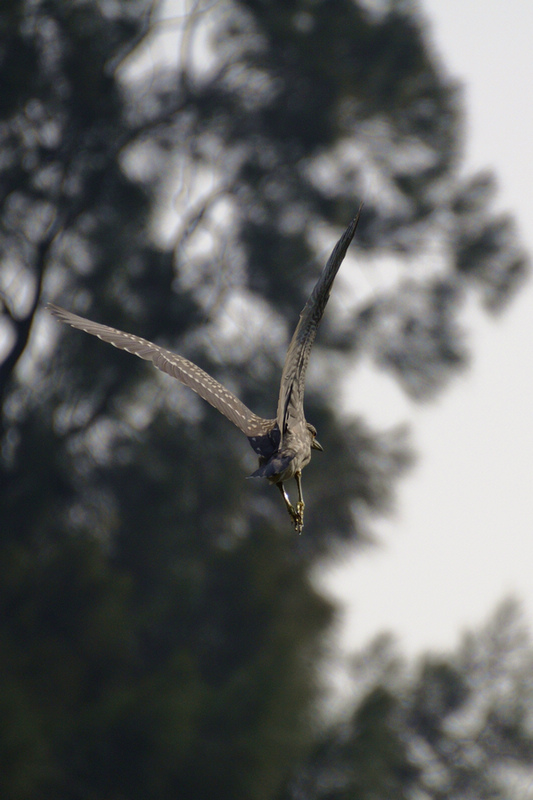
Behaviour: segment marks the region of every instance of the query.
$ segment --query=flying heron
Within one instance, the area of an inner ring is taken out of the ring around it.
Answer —
[[[259,457],[259,467],[250,477],[264,477],[279,488],[295,529],[300,534],[303,528],[304,504],[301,481],[301,472],[311,459],[311,451],[323,449],[317,440],[315,427],[306,421],[303,406],[306,369],[317,329],[324,312],[334,280],[355,233],[361,211],[361,207],[334,248],[303,310],[289,346],[282,373],[276,419],[264,419],[253,413],[244,403],[198,366],[181,356],[137,336],[86,319],[52,304],[46,306],[58,319],[152,363],[159,369],[177,379],[193,390],[235,424],[247,437],[253,449]],[[283,484],[291,478],[296,479],[298,499],[295,509],[290,500]]]

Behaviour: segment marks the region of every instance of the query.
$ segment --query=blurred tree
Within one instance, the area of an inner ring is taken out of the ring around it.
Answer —
[[[313,741],[314,680],[332,607],[311,586],[311,567],[339,543],[367,535],[368,515],[389,508],[394,482],[410,459],[402,431],[379,436],[359,422],[340,422],[322,386],[310,386],[308,411],[327,450],[327,471],[317,463],[306,470],[308,526],[300,541],[292,538],[276,492],[241,481],[255,462],[236,431],[179,386],[171,386],[135,359],[58,327],[38,311],[43,294],[87,315],[185,352],[265,415],[273,413],[286,338],[281,319],[293,324],[336,233],[324,225],[343,227],[364,195],[366,212],[358,233],[360,252],[395,254],[400,276],[396,288],[380,289],[337,328],[330,313],[318,347],[343,368],[361,352],[373,352],[416,397],[432,394],[465,359],[456,316],[460,300],[469,287],[481,287],[489,308],[502,306],[525,271],[510,221],[490,215],[491,177],[461,178],[458,92],[435,63],[419,19],[405,2],[391,2],[372,13],[351,0],[196,3],[186,10],[145,0],[7,0],[0,11],[0,160],[1,353],[0,548],[1,796],[7,798],[271,798]],[[445,245],[439,270],[414,273],[407,264],[436,240]],[[382,746],[401,762],[401,745]],[[170,41],[179,58],[160,57]]]
[[[513,601],[504,601],[488,623],[479,633],[466,635],[455,653],[440,657],[425,657],[416,665],[407,664],[396,655],[390,639],[381,636],[353,661],[354,696],[351,709],[324,734],[307,760],[296,771],[285,791],[279,796],[285,800],[366,800],[370,798],[423,798],[429,800],[522,800],[529,796],[533,772],[532,687],[533,648],[518,607]]]

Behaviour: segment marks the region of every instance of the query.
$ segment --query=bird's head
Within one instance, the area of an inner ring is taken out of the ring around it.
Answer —
[[[317,432],[315,427],[311,424],[307,422],[307,427],[310,435],[311,441],[311,448],[316,450],[323,451],[323,447],[320,444],[316,438]]]

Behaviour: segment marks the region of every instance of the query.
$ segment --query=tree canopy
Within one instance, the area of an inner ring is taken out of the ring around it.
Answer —
[[[276,798],[317,745],[317,671],[333,609],[312,584],[312,568],[342,545],[371,537],[370,517],[392,506],[395,482],[412,459],[405,431],[373,431],[361,419],[341,420],[332,398],[343,372],[367,354],[419,399],[433,396],[465,364],[467,349],[457,317],[464,296],[477,292],[489,311],[502,308],[523,279],[527,265],[510,217],[490,210],[495,183],[491,174],[464,176],[461,158],[462,114],[459,88],[439,64],[417,11],[408,2],[390,0],[373,9],[352,0],[227,0],[181,7],[142,0],[7,0],[0,11],[2,91],[0,95],[0,404],[0,687],[1,795],[12,800],[114,798]],[[373,257],[394,257],[398,280],[379,287],[336,322],[333,303],[312,356],[323,374],[309,380],[306,417],[315,424],[327,454],[306,469],[307,524],[303,537],[292,537],[277,492],[243,482],[255,461],[241,435],[188,391],[161,378],[136,359],[55,324],[42,309],[42,300],[54,300],[79,313],[156,341],[189,357],[237,393],[254,411],[272,417],[285,345],[327,252],[362,200],[366,202],[349,271]],[[385,689],[368,712],[374,742],[388,736]],[[404,765],[401,744],[387,741],[380,757]]]

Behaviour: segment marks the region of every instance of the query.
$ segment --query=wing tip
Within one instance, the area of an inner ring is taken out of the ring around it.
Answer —
[[[360,218],[364,204],[364,202],[361,202],[358,209],[356,214],[349,224],[345,233],[345,236],[349,237],[349,241],[350,243],[355,234]]]
[[[59,306],[51,302],[47,302],[44,307],[49,313],[57,319],[62,322],[70,322],[70,317],[75,315]]]

